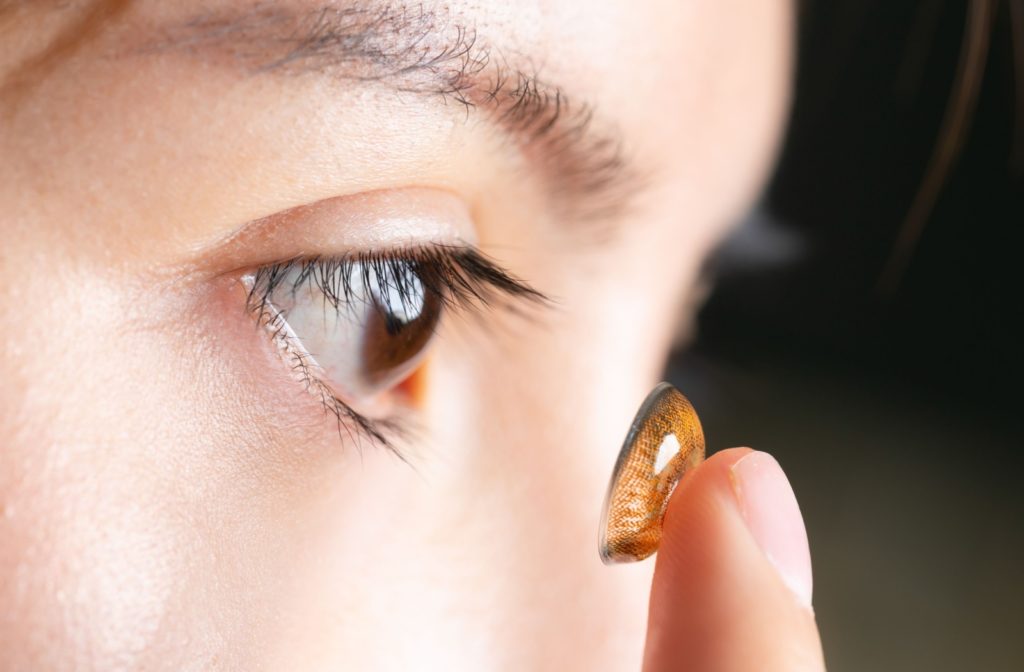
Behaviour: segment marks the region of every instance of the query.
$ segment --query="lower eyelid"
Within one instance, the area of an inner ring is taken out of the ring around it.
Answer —
[[[397,451],[393,438],[402,431],[402,424],[394,406],[385,399],[372,400],[363,404],[358,411],[337,396],[325,380],[324,372],[315,359],[305,348],[284,317],[272,303],[261,304],[260,314],[255,314],[261,348],[273,348],[270,359],[285,371],[289,383],[316,406],[318,412],[332,418],[336,423],[337,434],[342,438],[361,445],[364,439],[393,451],[404,461],[404,457]],[[251,277],[243,278],[242,284],[247,295],[251,296],[253,286]]]
[[[185,328],[196,330],[194,336],[187,339],[187,350],[180,355],[200,363],[204,382],[194,387],[197,393],[207,394],[205,403],[224,420],[220,425],[237,445],[291,448],[331,445],[331,422],[324,423],[324,408],[297,383],[268,334],[244,308],[248,289],[234,277],[219,276],[194,295],[195,302]]]

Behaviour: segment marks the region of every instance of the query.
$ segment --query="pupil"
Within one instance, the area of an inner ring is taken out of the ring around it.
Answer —
[[[398,318],[395,314],[390,312],[384,315],[385,324],[385,328],[389,336],[396,336],[403,327],[405,323]]]

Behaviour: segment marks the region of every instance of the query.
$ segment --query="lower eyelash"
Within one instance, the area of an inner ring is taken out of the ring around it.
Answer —
[[[408,461],[392,442],[391,437],[404,434],[400,425],[394,418],[372,419],[358,412],[334,394],[318,372],[319,367],[291,329],[282,313],[269,303],[263,302],[257,322],[268,331],[277,350],[305,391],[320,402],[325,411],[333,415],[338,422],[339,438],[344,432],[361,450],[361,438],[367,438],[389,450],[403,461]]]
[[[501,295],[509,299],[518,298],[528,303],[547,305],[549,299],[502,269],[475,248],[438,245],[430,245],[387,253],[365,253],[336,258],[309,257],[265,266],[246,278],[248,288],[247,309],[256,316],[257,323],[267,329],[275,346],[299,382],[338,422],[339,438],[346,434],[360,447],[362,437],[385,448],[408,464],[408,460],[396,447],[390,438],[406,435],[406,429],[397,418],[372,419],[361,414],[336,395],[324,381],[317,364],[291,329],[285,317],[272,301],[274,291],[281,290],[296,292],[305,282],[315,287],[324,295],[325,303],[340,311],[356,296],[349,284],[348,269],[355,263],[362,264],[380,276],[385,275],[389,264],[414,262],[425,289],[437,296],[447,309],[494,306]],[[302,270],[290,288],[283,284],[290,271],[297,267]]]

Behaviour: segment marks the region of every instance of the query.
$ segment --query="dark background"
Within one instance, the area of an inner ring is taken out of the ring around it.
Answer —
[[[792,119],[779,167],[761,207],[720,249],[709,268],[717,287],[700,315],[696,342],[675,356],[668,375],[694,400],[704,422],[710,450],[746,444],[773,453],[787,470],[805,514],[815,566],[815,605],[830,670],[1024,670],[1024,423],[1021,412],[1022,283],[1018,279],[1024,219],[1024,19],[1024,1],[997,2],[985,67],[966,140],[899,282],[878,286],[942,132],[960,57],[969,3],[958,1],[834,0],[803,5],[797,82]]]

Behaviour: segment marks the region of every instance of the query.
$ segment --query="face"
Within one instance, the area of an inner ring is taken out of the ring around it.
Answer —
[[[0,3],[0,604],[2,669],[631,669],[641,659],[650,565],[606,569],[596,553],[597,524],[607,479],[633,410],[660,373],[670,344],[685,326],[702,258],[751,202],[768,168],[784,114],[792,15],[785,3],[732,1],[471,1],[388,7],[377,3],[140,2]]]

